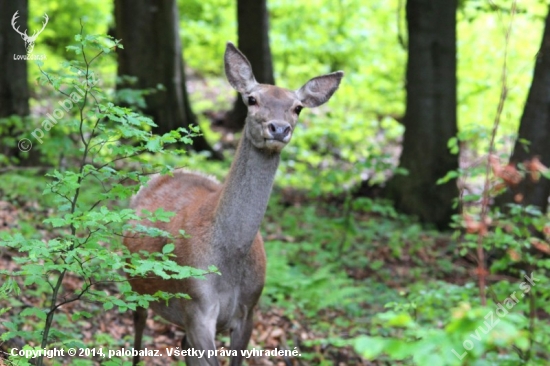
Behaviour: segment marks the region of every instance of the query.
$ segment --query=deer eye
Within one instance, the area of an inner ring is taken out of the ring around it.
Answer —
[[[257,103],[256,99],[254,97],[250,96],[248,98],[248,104],[249,106],[256,105]]]
[[[298,115],[299,115],[303,108],[302,106],[297,106],[296,108],[295,106],[294,112]]]

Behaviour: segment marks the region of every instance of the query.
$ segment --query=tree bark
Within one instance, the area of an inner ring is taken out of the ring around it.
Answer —
[[[134,85],[121,85],[125,87],[144,89],[156,88],[160,84],[164,85],[164,90],[160,90],[145,97],[147,105],[143,112],[152,117],[158,126],[153,132],[163,134],[180,127],[186,127],[192,124],[197,124],[197,120],[190,107],[186,85],[181,41],[179,35],[179,18],[176,0],[155,1],[151,0],[115,0],[116,38],[121,39],[125,49],[118,50],[118,76],[126,75],[137,77],[139,81]],[[213,150],[202,135],[193,139],[193,148],[198,151],[206,150],[211,152],[215,158],[221,158],[221,154]]]
[[[550,7],[546,18],[544,31],[540,49],[536,56],[533,78],[520,122],[518,137],[509,163],[516,165],[537,157],[546,167],[550,166]],[[537,206],[543,213],[548,211],[548,200],[550,193],[550,180],[543,177],[537,181],[532,180],[528,175],[519,185],[510,189],[496,200],[499,206],[512,202]],[[525,145],[520,141],[528,141],[530,145]]]
[[[266,0],[237,0],[238,42],[238,48],[243,52],[250,62],[256,79],[259,83],[270,84],[274,84],[272,59],[269,42],[269,17]],[[242,130],[247,113],[247,107],[242,101],[239,95],[237,95],[232,110],[227,113],[224,122],[224,126],[234,131]]]
[[[14,31],[11,25],[11,18],[17,10],[20,17],[16,20],[20,30],[23,31],[28,28],[27,24],[28,12],[28,0],[0,0],[0,7],[3,11],[0,20],[0,71],[0,110],[0,119],[12,115],[26,116],[29,115],[29,92],[27,80],[27,61],[21,60],[14,60],[14,54],[19,55],[26,55],[26,51],[24,42],[20,35]]]
[[[14,60],[14,55],[27,55],[24,41],[18,33],[12,28],[11,20],[16,11],[18,11],[17,25],[21,31],[28,29],[28,0],[0,0],[0,9],[2,9],[2,17],[0,17],[0,119],[15,115],[26,118],[30,114],[29,101],[29,90],[27,76],[27,60]],[[19,159],[21,165],[36,165],[39,160],[39,153],[36,148],[28,152],[19,150],[17,146],[0,146],[0,154]],[[15,126],[8,126],[5,130],[7,137],[17,133]]]
[[[408,61],[406,75],[407,102],[404,120],[405,130],[400,166],[408,171],[408,175],[397,175],[388,183],[385,194],[394,201],[396,208],[402,212],[418,216],[421,221],[434,224],[439,228],[447,228],[453,213],[452,204],[458,193],[455,179],[441,185],[436,185],[436,181],[450,171],[458,169],[458,155],[452,155],[447,147],[448,140],[457,134],[456,97],[456,20],[457,0],[408,0],[406,8],[409,39],[408,44]]]

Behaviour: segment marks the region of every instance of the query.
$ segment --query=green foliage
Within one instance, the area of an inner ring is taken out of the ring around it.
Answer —
[[[506,275],[506,280],[491,281],[488,291],[489,304],[483,308],[467,265],[462,264],[477,250],[479,234],[465,223],[465,216],[456,216],[456,234],[452,239],[426,230],[414,220],[397,214],[387,202],[353,198],[353,188],[361,181],[382,182],[392,170],[404,127],[399,123],[404,111],[404,72],[407,54],[398,38],[406,43],[403,1],[380,2],[316,0],[269,0],[271,42],[277,85],[297,88],[313,76],[342,68],[346,74],[342,86],[327,106],[303,113],[291,144],[284,151],[277,183],[287,189],[305,189],[318,200],[287,208],[277,203],[281,196],[274,195],[266,219],[268,274],[262,304],[277,307],[297,324],[305,318],[312,331],[324,335],[299,346],[344,347],[352,342],[358,353],[378,364],[459,365],[546,365],[550,333],[545,314],[549,314],[548,259],[535,254],[542,243],[531,233],[548,228],[548,217],[529,207],[515,205],[489,213],[491,230],[481,238],[494,277]],[[29,137],[38,126],[44,132],[43,143],[33,142],[43,162],[54,167],[46,177],[36,178],[36,171],[10,171],[2,175],[1,201],[34,203],[50,209],[45,213],[33,211],[20,223],[16,233],[3,236],[0,248],[19,251],[17,272],[1,272],[2,313],[14,308],[22,312],[8,320],[2,340],[21,336],[29,350],[45,340],[49,347],[92,346],[120,348],[124,341],[101,333],[94,335],[94,345],[84,345],[79,330],[84,321],[109,309],[125,310],[158,299],[185,295],[163,294],[142,297],[133,293],[122,275],[201,276],[217,271],[212,267],[206,272],[175,265],[170,243],[159,253],[130,256],[118,240],[125,230],[171,239],[166,232],[139,225],[132,229],[124,223],[137,215],[123,206],[135,189],[124,182],[145,183],[149,172],[183,165],[223,177],[229,162],[211,163],[202,155],[180,156],[178,151],[164,149],[174,141],[188,142],[194,131],[179,131],[163,136],[151,136],[152,121],[114,103],[144,107],[143,96],[156,91],[109,90],[115,80],[114,40],[77,35],[77,46],[66,48],[83,23],[91,33],[105,33],[112,20],[112,2],[50,0],[30,3],[29,29],[36,29],[47,12],[51,21],[38,39],[34,53],[49,54],[43,65],[28,64],[32,81],[41,76],[41,84],[34,84],[32,110],[55,108],[83,84],[90,92],[47,131],[48,121],[11,117],[0,124],[1,146],[16,147],[19,137]],[[460,133],[448,143],[452,152],[465,151],[474,164],[440,178],[440,183],[456,178],[471,189],[456,202],[474,223],[479,222],[481,192],[486,165],[477,163],[487,144],[497,102],[504,41],[504,25],[508,21],[510,1],[460,0],[458,31],[458,100]],[[229,109],[235,95],[222,78],[222,54],[226,40],[236,41],[236,2],[227,0],[179,1],[182,43],[191,78],[222,92],[191,93],[194,112]],[[496,151],[509,151],[520,118],[547,7],[542,0],[519,1],[508,53],[508,97],[497,138]],[[486,335],[486,314],[514,292],[525,295]],[[518,290],[527,265],[541,282],[527,294]],[[90,71],[80,60],[89,47],[103,53]],[[94,301],[67,316],[57,311],[59,306],[80,300]],[[305,350],[303,358],[313,364],[329,364],[316,353]],[[83,278],[82,288],[65,288],[66,278]],[[0,154],[0,165],[19,164],[26,156],[9,159]],[[147,214],[151,220],[167,220],[170,214],[162,211]],[[30,307],[18,299],[21,293],[41,302]],[[25,358],[13,357],[13,363],[26,364]],[[66,72],[55,71],[63,59]],[[24,279],[24,288],[19,288],[17,280]]]
[[[277,0],[269,2],[270,20],[270,37],[277,85],[298,89],[308,78],[340,68],[346,72],[342,85],[328,106],[312,112],[303,113],[291,145],[285,149],[281,168],[277,178],[279,184],[286,186],[308,185],[313,196],[344,191],[366,179],[373,184],[384,181],[393,169],[395,156],[392,152],[404,130],[398,120],[403,116],[405,48],[400,45],[399,39],[407,38],[404,3],[396,0],[369,4],[357,0],[343,1],[319,0],[314,2]],[[458,97],[460,141],[468,141],[468,147],[476,151],[486,151],[489,131],[499,96],[498,89],[504,45],[504,25],[509,19],[509,3],[503,1],[491,3],[469,0],[461,3],[458,19]],[[195,70],[204,75],[220,74],[224,44],[236,34],[234,18],[236,13],[235,3],[224,0],[180,2],[181,28],[187,63]],[[508,148],[516,131],[531,76],[533,55],[537,52],[546,6],[539,0],[530,0],[519,4],[509,45],[508,66],[509,88],[496,148]],[[227,96],[204,109],[228,109],[231,104],[226,100],[234,94],[228,88],[223,91]],[[532,34],[536,37],[526,45],[520,34]],[[204,98],[192,97],[195,105]],[[475,134],[474,139],[464,133]]]
[[[225,45],[227,41],[232,41],[236,42],[236,23],[234,20],[236,16],[236,2],[231,0],[212,0],[208,1],[194,0],[178,0],[178,4],[180,12],[180,30],[184,52],[184,56],[189,66],[206,74],[215,74],[219,75],[223,67],[223,53],[225,49]]]
[[[521,204],[509,204],[502,210],[489,207],[489,199],[499,194],[506,185],[516,185],[523,179],[538,179],[546,171],[529,170],[522,166],[520,173],[510,166],[505,174],[497,156],[492,156],[480,158],[481,163],[447,173],[438,183],[444,183],[452,178],[458,178],[462,187],[477,186],[477,189],[461,192],[458,202],[461,214],[455,216],[455,230],[454,239],[458,240],[460,257],[476,257],[479,263],[476,270],[479,278],[485,278],[477,285],[483,289],[479,301],[471,283],[455,288],[454,295],[448,292],[448,286],[434,290],[427,289],[425,284],[420,285],[417,293],[411,292],[406,299],[386,304],[391,310],[377,315],[380,329],[371,331],[370,335],[356,338],[355,349],[368,359],[389,360],[417,364],[460,365],[518,365],[543,365],[547,363],[549,334],[546,322],[539,314],[548,314],[550,292],[545,284],[549,279],[550,260],[539,253],[549,247],[537,237],[537,233],[547,233],[549,217],[533,206]],[[459,142],[463,148],[476,139],[477,127],[462,132],[448,143],[450,151],[456,150]],[[480,252],[490,257],[488,270],[496,276],[503,274],[515,280],[493,280],[486,285],[485,259],[481,259]],[[484,297],[488,297],[487,306],[481,306]],[[454,304],[453,309],[449,309],[449,304]]]
[[[280,198],[276,193],[270,203],[266,219],[266,248],[268,260],[268,272],[261,304],[279,308],[296,323],[307,322],[307,327],[315,332],[319,332],[325,336],[304,342],[307,347],[347,347],[350,343],[348,338],[363,334],[365,329],[375,329],[372,320],[373,315],[384,310],[384,304],[401,302],[401,297],[396,290],[388,287],[385,283],[396,279],[392,268],[378,258],[381,251],[390,252],[392,259],[401,260],[408,255],[405,245],[413,245],[412,253],[420,249],[424,233],[418,225],[397,214],[388,203],[363,199],[354,200],[349,206],[348,219],[342,218],[342,210],[339,204],[307,204],[303,206],[285,207],[279,204]],[[423,268],[417,272],[411,269],[411,276],[430,277],[438,268]],[[320,362],[318,353],[310,353],[304,350],[303,357],[314,365]],[[269,240],[270,235],[283,231],[285,240]],[[360,275],[356,279],[353,273],[366,273],[371,275]],[[426,308],[434,304],[428,301]],[[415,287],[411,292],[421,290]],[[425,267],[423,263],[418,262],[419,266]]]
[[[518,357],[503,357],[499,355],[498,349],[514,347],[524,351],[528,348],[529,340],[526,332],[520,330],[526,323],[526,319],[520,316],[512,314],[502,318],[493,310],[483,307],[471,308],[469,304],[464,303],[458,308],[454,309],[449,323],[444,328],[435,328],[431,326],[423,326],[414,321],[407,311],[389,311],[376,317],[381,327],[399,329],[400,338],[387,338],[374,336],[363,336],[356,339],[355,348],[367,359],[380,359],[381,354],[385,354],[392,360],[410,360],[418,365],[466,365],[470,364],[481,365],[493,365],[497,360],[499,365],[517,365],[520,361]]]
[[[77,1],[65,0],[31,0],[28,5],[29,11],[28,25],[31,32],[40,29],[44,14],[48,14],[49,20],[43,32],[38,36],[35,46],[34,53],[48,56],[44,61],[44,68],[55,70],[55,74],[63,72],[59,67],[64,60],[74,60],[78,58],[77,54],[65,48],[74,42],[74,35],[81,32],[81,27],[84,26],[89,34],[111,34],[109,29],[113,27],[114,2],[106,0],[81,0]],[[104,56],[94,62],[94,69],[104,75],[103,85],[114,85],[114,75],[116,71],[116,58],[112,56]],[[31,93],[31,105],[45,106],[52,95],[45,95],[43,89],[34,84],[35,93]],[[42,74],[35,63],[29,61],[28,66],[29,80],[35,80]]]
[[[47,48],[54,54],[64,58],[69,58],[74,59],[75,55],[65,51],[66,46],[73,43],[73,36],[81,32],[81,22],[85,22],[87,31],[91,34],[107,34],[108,26],[113,20],[113,2],[104,0],[81,0],[77,2],[68,0],[60,0],[38,1],[31,0],[29,3],[29,26],[31,30],[40,29],[44,14],[48,14],[49,20],[47,26],[39,36],[35,53],[40,53]]]
[[[273,0],[268,3],[270,18],[270,38],[277,84],[291,88],[299,88],[310,77],[338,69],[344,70],[346,75],[340,88],[327,107],[303,114],[291,146],[285,150],[284,162],[277,182],[286,186],[294,186],[298,182],[311,186],[314,195],[344,190],[367,178],[371,184],[384,180],[392,169],[395,158],[394,149],[404,129],[398,121],[404,114],[404,73],[406,61],[406,30],[404,2],[396,0],[367,4],[359,0],[334,1],[330,0],[302,1]],[[494,86],[499,84],[504,39],[503,26],[509,19],[509,3],[504,0],[490,3],[476,0],[461,1],[458,17],[458,89],[459,124],[461,131],[477,128],[480,132],[471,147],[478,151],[486,148],[486,138],[499,95]],[[199,113],[208,110],[225,110],[230,108],[235,93],[220,79],[223,75],[222,57],[226,40],[236,41],[236,2],[228,0],[179,1],[180,29],[186,64],[193,70],[191,80],[201,76],[209,87],[224,90],[213,100],[200,92],[190,94],[194,110]],[[503,128],[498,139],[504,148],[510,143],[510,136],[515,133],[531,76],[533,55],[537,52],[546,6],[539,0],[526,0],[519,4],[510,41],[508,61],[509,90],[502,121]],[[49,12],[51,20],[37,43],[37,52],[49,51],[45,67],[54,67],[63,49],[80,25],[79,19],[95,33],[105,33],[108,25],[112,23],[112,3],[81,1],[69,4],[66,0],[50,0],[43,3],[30,4],[32,23],[39,23],[44,12]],[[107,57],[101,67],[105,84],[114,85],[116,65],[113,58]],[[120,92],[120,100],[132,104],[143,105],[143,99],[126,90]],[[522,34],[532,34],[531,42],[523,42]],[[31,76],[40,72],[31,65]],[[206,127],[207,138],[216,138]],[[320,174],[309,174],[313,169]],[[33,103],[41,104],[38,97]]]
[[[511,16],[510,11],[512,3],[506,0],[490,2],[474,0],[466,0],[459,11],[457,28],[458,44],[458,104],[459,126],[462,131],[475,129],[489,135],[500,96],[501,72],[505,47],[505,30]],[[507,76],[508,80],[507,101],[505,105],[497,138],[497,151],[511,143],[509,137],[516,134],[530,82],[532,77],[533,59],[537,52],[542,34],[543,20],[547,10],[547,4],[538,0],[517,1],[518,8],[513,21],[512,33],[509,42],[507,64]],[[488,140],[481,138],[468,141],[478,147],[478,151],[487,151]],[[527,46],[521,39],[521,35],[527,32],[535,36]]]
[[[354,298],[362,292],[355,286],[338,264],[331,264],[327,263],[317,268],[312,268],[293,261],[300,251],[316,250],[317,244],[301,243],[295,243],[289,244],[276,241],[271,241],[266,244],[267,257],[271,259],[268,263],[266,287],[264,293],[265,297],[275,304],[288,310],[289,314],[300,312],[311,318],[315,317],[320,311],[332,308],[344,308],[355,302]]]
[[[321,311],[331,308],[343,309],[355,302],[353,298],[361,292],[348,277],[339,264],[331,263],[329,258],[338,252],[340,246],[335,236],[328,234],[342,227],[338,220],[333,218],[325,218],[317,214],[313,206],[309,206],[302,210],[290,209],[286,210],[276,204],[277,199],[273,198],[267,216],[280,218],[277,224],[283,227],[284,232],[288,234],[291,242],[271,241],[266,241],[266,249],[268,260],[266,283],[264,298],[275,304],[288,310],[289,315],[299,312],[313,319]],[[315,230],[319,225],[333,230]],[[303,219],[296,221],[294,215],[298,215]]]
[[[42,222],[47,231],[46,236],[35,230],[17,233],[2,232],[0,247],[20,254],[13,258],[18,270],[0,270],[3,283],[0,289],[0,298],[12,307],[25,309],[4,325],[7,330],[0,337],[3,342],[16,337],[23,339],[27,348],[34,344],[37,348],[83,346],[77,321],[95,316],[103,310],[115,308],[121,312],[141,306],[147,306],[150,301],[167,301],[173,297],[185,297],[185,294],[158,293],[153,295],[139,295],[132,291],[124,275],[139,277],[154,275],[165,279],[194,277],[201,278],[218,270],[214,267],[204,270],[179,266],[174,260],[172,237],[169,233],[148,226],[128,224],[129,220],[169,221],[173,213],[162,211],[137,213],[120,205],[134,193],[139,185],[123,184],[128,181],[141,184],[147,183],[149,172],[159,170],[164,174],[172,169],[160,163],[151,163],[147,158],[148,154],[179,154],[180,150],[165,150],[166,146],[177,142],[190,143],[197,130],[186,131],[182,128],[159,137],[149,132],[154,123],[148,118],[111,103],[101,88],[100,78],[91,67],[95,60],[121,46],[117,40],[80,33],[75,38],[77,45],[67,47],[77,55],[75,60],[64,62],[65,74],[53,74],[42,70],[41,84],[53,87],[61,96],[67,109],[55,120],[45,120],[41,125],[43,145],[36,144],[48,161],[60,161],[59,156],[71,164],[54,167],[47,175],[47,185],[39,179],[34,187],[41,189],[44,204],[50,204],[52,210]],[[118,239],[124,235],[163,236],[167,242],[161,253],[129,253]],[[76,308],[69,319],[58,311],[60,307],[80,300],[103,305],[90,308]],[[13,297],[21,292],[16,278],[21,278],[25,293],[41,300],[37,305],[22,304]],[[68,278],[81,279],[76,289],[68,290],[65,286]],[[6,194],[16,198],[23,193],[15,189]],[[118,291],[106,290],[109,284],[120,284]],[[59,144],[57,150],[50,147],[50,138]],[[97,346],[108,346],[109,340],[103,339]],[[6,182],[13,185],[18,183],[13,177]],[[19,356],[11,361],[26,363]],[[61,129],[67,134],[53,135]],[[42,356],[37,358],[37,364],[42,364]],[[131,166],[139,166],[139,171],[133,170]]]
[[[360,184],[362,180],[369,180],[370,184],[380,183],[386,178],[389,171],[395,170],[391,155],[378,145],[365,146],[362,142],[369,139],[370,132],[361,133],[364,122],[359,120],[353,123],[352,118],[341,116],[341,118],[327,117],[319,117],[315,122],[309,123],[307,117],[294,133],[293,143],[283,151],[280,173],[278,177],[280,184],[284,186],[295,186],[304,185],[311,187],[310,194],[314,196],[330,194],[341,194]],[[344,118],[348,122],[343,126],[338,126]],[[396,125],[396,129],[400,131],[401,127]],[[310,174],[314,170],[318,174]]]
[[[405,129],[397,121],[404,113],[404,74],[407,50],[398,41],[406,37],[406,30],[404,2],[395,0],[368,4],[358,0],[336,1],[329,0],[305,1],[274,0],[268,3],[270,14],[270,38],[277,85],[298,89],[308,78],[341,68],[346,73],[341,86],[328,106],[316,111],[303,113],[291,145],[285,151],[278,182],[286,186],[309,185],[314,195],[344,190],[365,178],[374,184],[386,178],[394,157],[390,152]],[[469,139],[470,147],[478,151],[487,150],[487,138],[499,96],[500,70],[504,47],[504,25],[509,19],[509,1],[490,2],[470,0],[461,3],[458,19],[458,94],[459,126],[461,131],[477,129],[476,139]],[[181,30],[187,63],[203,75],[220,74],[224,45],[227,40],[235,40],[235,3],[227,0],[180,2]],[[497,146],[507,148],[516,131],[531,77],[533,58],[538,49],[546,6],[541,0],[530,0],[519,3],[509,47],[508,64],[509,89]],[[231,106],[226,100],[234,94],[226,88],[227,99],[212,104],[209,109],[227,109]],[[533,34],[531,42],[525,43],[521,34]]]
[[[367,359],[386,360],[409,360],[419,365],[434,363],[438,365],[490,365],[494,364],[505,365],[527,364],[532,365],[545,365],[544,359],[538,356],[542,350],[540,340],[547,339],[546,330],[534,338],[529,329],[529,308],[535,291],[540,294],[541,289],[536,283],[532,288],[524,277],[516,283],[499,283],[494,286],[495,296],[498,300],[492,301],[485,307],[468,302],[475,294],[466,287],[455,287],[450,293],[448,284],[432,290],[423,290],[419,297],[412,301],[388,303],[386,307],[392,309],[374,317],[380,331],[372,330],[373,335],[379,332],[380,335],[363,336],[355,339],[355,348]],[[456,308],[448,309],[449,304],[459,304]],[[440,301],[435,301],[429,294],[435,295]],[[546,278],[539,278],[534,280],[546,280]],[[455,301],[462,297],[462,302]],[[426,310],[433,311],[426,314]],[[434,323],[440,324],[434,327]]]

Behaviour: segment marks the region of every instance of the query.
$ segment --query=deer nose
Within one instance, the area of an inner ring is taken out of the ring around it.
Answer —
[[[268,131],[272,138],[279,141],[284,142],[288,142],[288,138],[291,130],[291,126],[288,122],[284,121],[272,121],[268,123]]]

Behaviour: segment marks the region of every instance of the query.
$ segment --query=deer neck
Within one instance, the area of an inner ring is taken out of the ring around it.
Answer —
[[[281,155],[263,152],[256,148],[246,136],[244,132],[238,146],[234,160],[223,187],[215,213],[213,229],[213,243],[215,247],[228,249],[243,253],[248,252],[259,229],[265,213],[271,192],[274,179]]]

